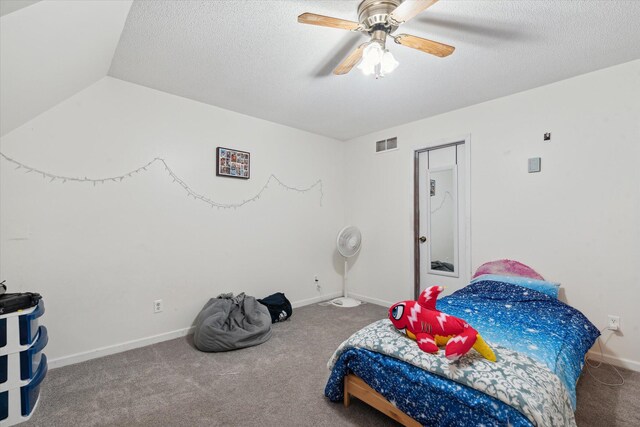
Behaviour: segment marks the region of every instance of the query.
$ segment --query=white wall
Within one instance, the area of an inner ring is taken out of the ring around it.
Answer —
[[[640,260],[640,61],[634,61],[543,87],[361,137],[347,142],[344,158],[356,159],[347,178],[346,207],[347,221],[362,227],[364,246],[350,272],[350,286],[353,292],[387,304],[412,297],[413,281],[413,149],[454,141],[462,135],[471,135],[471,232],[473,269],[486,261],[502,258],[516,259],[532,266],[549,280],[561,282],[568,302],[582,311],[601,329],[605,326],[608,313],[622,316],[622,334],[605,333],[607,353],[638,369],[640,363]],[[374,153],[375,140],[398,136],[399,150],[382,156]],[[527,174],[527,158],[542,156],[542,173]],[[544,132],[552,132],[552,142],[542,142]]]
[[[234,211],[218,211],[186,196],[159,167],[131,179],[102,185],[48,182],[35,174],[26,174],[0,159],[0,277],[8,282],[11,291],[36,290],[44,295],[48,309],[44,321],[51,331],[47,355],[65,364],[65,357],[188,328],[206,299],[228,290],[261,296],[282,289],[292,301],[304,302],[335,295],[340,291],[342,266],[334,247],[335,233],[347,222],[362,228],[365,244],[351,267],[350,286],[354,293],[385,304],[412,296],[412,150],[471,135],[472,201],[472,267],[488,260],[505,257],[522,260],[551,280],[563,282],[566,300],[584,312],[598,327],[604,327],[607,313],[622,316],[622,333],[606,340],[607,353],[637,363],[640,352],[640,316],[635,308],[640,296],[640,167],[640,60],[384,131],[343,143],[116,80],[108,77],[1,138],[0,151],[29,165],[60,174],[92,177],[125,173],[159,155],[196,190],[219,201],[232,202],[252,197],[272,172],[291,185],[308,186],[320,178],[324,184],[323,207],[316,191],[297,195],[272,186],[258,202]],[[217,145],[247,150],[252,153],[252,179],[246,181],[215,177],[214,150]],[[380,155],[374,153],[375,140],[398,135],[399,150]],[[542,156],[542,174],[527,174],[527,157]],[[152,314],[152,300],[164,299],[164,313]],[[316,292],[312,277],[319,274],[323,293]],[[551,143],[542,143],[543,132],[554,134]],[[343,174],[343,159],[349,159],[349,174]]]
[[[237,202],[254,196],[272,172],[290,186],[307,187],[322,178],[324,195],[321,207],[319,190],[299,194],[271,185],[261,199],[236,210],[217,210],[187,196],[159,165],[120,183],[91,184],[51,182],[34,173],[27,174],[0,158],[0,277],[7,280],[10,292],[35,291],[43,295],[47,306],[44,321],[51,335],[46,354],[60,364],[78,360],[61,358],[189,327],[206,300],[223,292],[243,292],[260,297],[283,290],[291,301],[301,303],[336,296],[341,290],[342,264],[335,259],[335,235],[343,225],[343,143],[338,141],[228,111],[107,77],[1,138],[1,152],[28,165],[60,175],[97,177],[119,175],[160,156],[195,190],[220,202]],[[251,152],[251,180],[215,177],[215,146],[233,147]],[[152,314],[152,300],[164,299],[164,313]],[[318,292],[312,278],[318,274],[323,291]]]

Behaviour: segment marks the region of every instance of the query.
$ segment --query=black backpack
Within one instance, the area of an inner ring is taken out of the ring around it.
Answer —
[[[2,315],[30,308],[37,305],[41,298],[40,294],[28,292],[24,293],[6,293],[6,287],[3,280],[0,284],[0,315]]]
[[[288,319],[292,314],[292,306],[290,302],[283,293],[278,292],[262,299],[258,299],[258,301],[267,307],[271,316],[272,323],[280,322]]]

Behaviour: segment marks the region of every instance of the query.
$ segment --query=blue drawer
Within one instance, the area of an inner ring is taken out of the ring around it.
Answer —
[[[3,355],[5,356],[0,356],[0,384],[2,384],[6,383],[8,379],[9,365],[8,358],[9,360],[9,355]]]
[[[48,369],[46,355],[42,354],[40,363],[36,373],[31,381],[27,384],[21,387],[7,390],[0,393],[0,422],[11,425],[26,421],[30,418],[38,401],[42,382],[46,376]]]
[[[1,393],[0,394],[0,421],[4,420],[8,418],[9,406],[9,391],[5,391]]]
[[[34,311],[28,314],[22,315],[19,317],[20,337],[20,345],[30,345],[36,337],[38,333],[38,318],[42,316],[45,312],[44,300],[40,300]]]
[[[28,309],[22,310],[4,315],[0,315],[0,356],[24,351],[32,346],[38,335],[39,329],[39,319],[45,312],[44,300],[40,300],[37,305]]]
[[[1,320],[0,318],[0,348],[6,346],[7,344],[7,320],[6,318],[2,318]]]
[[[22,402],[21,406],[22,410],[22,417],[27,416],[31,414],[39,398],[41,384],[45,377],[48,371],[48,367],[45,353],[42,354],[40,363],[38,369],[31,382],[27,385],[21,387],[21,394]]]
[[[21,380],[28,380],[34,378],[38,371],[39,366],[41,363],[41,359],[43,356],[42,351],[48,343],[48,334],[45,326],[39,326],[36,340],[32,347],[20,353],[20,374]]]
[[[41,362],[42,351],[46,346],[48,342],[48,333],[45,326],[39,326],[37,337],[33,344],[25,350],[0,356],[0,392],[5,390],[17,388],[25,385],[35,377]]]

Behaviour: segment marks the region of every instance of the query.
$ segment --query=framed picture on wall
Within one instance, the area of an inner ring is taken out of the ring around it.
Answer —
[[[250,179],[250,153],[248,152],[222,147],[217,147],[216,152],[216,175],[221,176],[245,179]]]

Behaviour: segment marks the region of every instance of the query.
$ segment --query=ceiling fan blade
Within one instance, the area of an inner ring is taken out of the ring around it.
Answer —
[[[395,37],[396,43],[440,57],[446,57],[453,53],[455,47],[444,44],[415,36],[406,34],[401,34]]]
[[[406,0],[390,13],[390,19],[400,24],[408,21],[438,1],[439,0]]]
[[[304,13],[298,16],[298,22],[306,24],[328,27],[346,30],[354,30],[359,27],[359,23],[355,22],[332,17],[309,13]]]
[[[370,43],[366,42],[359,46],[352,52],[334,69],[333,73],[337,75],[341,75],[346,74],[359,62],[363,55],[364,48]]]

